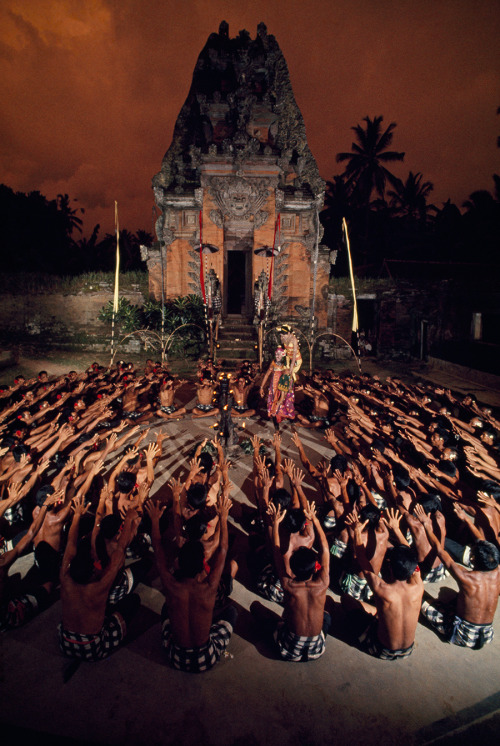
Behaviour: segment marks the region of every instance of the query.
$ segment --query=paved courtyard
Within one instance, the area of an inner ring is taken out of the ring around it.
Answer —
[[[143,606],[131,626],[131,638],[125,647],[103,662],[82,664],[71,673],[71,663],[60,655],[55,630],[60,618],[60,601],[26,626],[0,636],[0,718],[3,744],[19,744],[31,741],[36,744],[198,744],[224,746],[352,744],[497,743],[500,726],[500,611],[496,616],[497,637],[492,644],[479,651],[455,648],[440,641],[432,631],[419,624],[414,654],[407,660],[387,663],[367,656],[345,641],[344,619],[337,594],[331,593],[328,602],[334,623],[325,654],[320,660],[299,665],[276,660],[270,647],[260,636],[248,608],[257,597],[251,592],[243,558],[232,598],[240,613],[227,653],[214,669],[203,675],[182,674],[167,667],[161,651],[159,613],[163,601],[158,578],[154,569],[138,589]],[[152,441],[161,427],[171,435],[157,469],[158,477],[152,492],[165,490],[167,480],[182,473],[194,444],[213,432],[214,419],[194,420],[188,419],[163,423],[154,421],[147,441]],[[243,505],[249,504],[251,457],[236,445],[231,451],[234,513],[230,518],[237,548],[244,552],[246,536],[237,519]],[[315,462],[330,451],[320,433],[301,431],[308,456]],[[245,430],[270,441],[273,431],[268,421],[247,419]],[[447,578],[429,589],[434,597],[456,587],[453,579]],[[283,455],[298,458],[287,427],[283,434]],[[32,560],[29,555],[18,561],[11,572],[25,572]],[[477,397],[498,399],[499,393],[490,389]],[[279,615],[281,608],[271,602],[261,601]]]

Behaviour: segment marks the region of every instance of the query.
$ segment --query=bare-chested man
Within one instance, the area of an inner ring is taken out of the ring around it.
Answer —
[[[273,540],[274,560],[284,592],[284,611],[283,616],[274,634],[281,658],[291,661],[307,661],[319,658],[325,650],[325,637],[330,625],[330,616],[324,612],[326,593],[329,583],[329,550],[326,538],[318,519],[313,505],[308,504],[305,511],[307,519],[312,522],[321,546],[320,559],[312,548],[301,546],[291,554],[289,562],[290,572],[287,572],[280,546],[279,526],[285,515],[285,511],[270,504],[269,510],[273,523]]]
[[[492,625],[500,591],[500,570],[499,565],[500,553],[495,545],[485,541],[477,541],[471,551],[470,561],[473,569],[468,569],[458,564],[442,546],[433,532],[431,520],[421,507],[416,505],[415,514],[425,528],[429,541],[450,573],[455,579],[459,587],[458,594],[455,601],[447,607],[432,606],[426,599],[422,604],[422,613],[429,623],[434,627],[452,644],[477,649],[492,641],[494,633]]]
[[[198,401],[192,412],[193,418],[197,418],[211,416],[216,416],[219,412],[218,407],[215,407],[213,403],[213,399],[215,395],[216,385],[214,380],[205,378],[196,383],[196,386]]]
[[[137,528],[139,518],[135,510],[129,510],[126,515],[120,537],[105,569],[101,572],[95,567],[92,557],[90,542],[78,541],[79,525],[81,517],[87,510],[83,497],[76,497],[74,501],[74,514],[63,559],[60,577],[61,588],[62,621],[59,627],[59,644],[64,655],[89,661],[100,660],[110,655],[126,636],[127,622],[140,605],[139,597],[134,594],[128,595],[116,606],[111,614],[105,614],[109,593],[118,572],[123,565],[125,558],[125,551]]]
[[[373,594],[374,607],[364,602],[358,602],[363,618],[364,631],[358,635],[362,649],[369,654],[384,660],[395,660],[408,657],[413,652],[415,635],[423,593],[423,584],[417,562],[416,554],[412,548],[403,544],[396,545],[387,552],[388,566],[388,576],[384,578],[375,573],[367,557],[362,535],[362,527],[356,510],[346,520],[353,529],[356,556]],[[364,622],[369,619],[368,627]],[[368,615],[372,615],[371,621]]]
[[[180,549],[178,557],[178,570],[173,574],[169,571],[161,540],[159,520],[165,507],[149,502],[146,507],[152,521],[152,539],[156,560],[166,599],[162,612],[162,631],[163,645],[172,666],[179,670],[197,673],[206,671],[214,666],[228,645],[237,615],[235,607],[229,606],[214,623],[213,615],[217,591],[224,567],[228,548],[227,518],[232,503],[228,495],[231,484],[227,483],[217,504],[220,526],[220,541],[210,568],[205,561],[203,544],[196,541],[189,541]]]
[[[250,417],[255,414],[255,410],[248,407],[247,401],[249,392],[253,385],[253,381],[242,374],[238,376],[236,380],[233,384],[232,392],[234,400],[234,403],[231,409],[232,416],[237,417]]]
[[[175,379],[169,376],[166,376],[160,387],[159,394],[159,407],[154,414],[164,419],[169,419],[180,418],[186,414],[186,407],[177,407],[174,402],[175,393],[186,381],[182,379]]]

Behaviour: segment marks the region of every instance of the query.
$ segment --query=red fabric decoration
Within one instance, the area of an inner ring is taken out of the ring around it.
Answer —
[[[316,560],[314,568],[314,572],[319,572],[322,568],[321,564],[317,561]]]

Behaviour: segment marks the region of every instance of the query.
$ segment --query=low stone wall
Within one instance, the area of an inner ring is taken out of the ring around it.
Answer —
[[[99,321],[98,316],[103,306],[113,299],[112,290],[101,290],[94,292],[85,291],[74,295],[58,293],[45,293],[25,295],[3,294],[0,298],[0,339],[4,347],[22,346],[70,348],[76,349],[80,347],[100,351],[108,348],[111,333],[110,324]],[[135,305],[143,305],[144,298],[141,292],[127,291],[119,294]],[[135,343],[131,341],[130,352],[135,348]]]

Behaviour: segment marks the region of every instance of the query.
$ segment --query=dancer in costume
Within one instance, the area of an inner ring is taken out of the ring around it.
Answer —
[[[272,419],[276,430],[279,430],[279,424],[284,418],[293,420],[295,418],[294,397],[293,384],[291,387],[291,376],[290,369],[287,365],[287,360],[285,351],[283,347],[277,347],[275,354],[275,360],[270,365],[262,381],[260,388],[260,395],[264,398],[264,388],[269,378],[270,380],[267,399],[267,409],[268,417]]]

